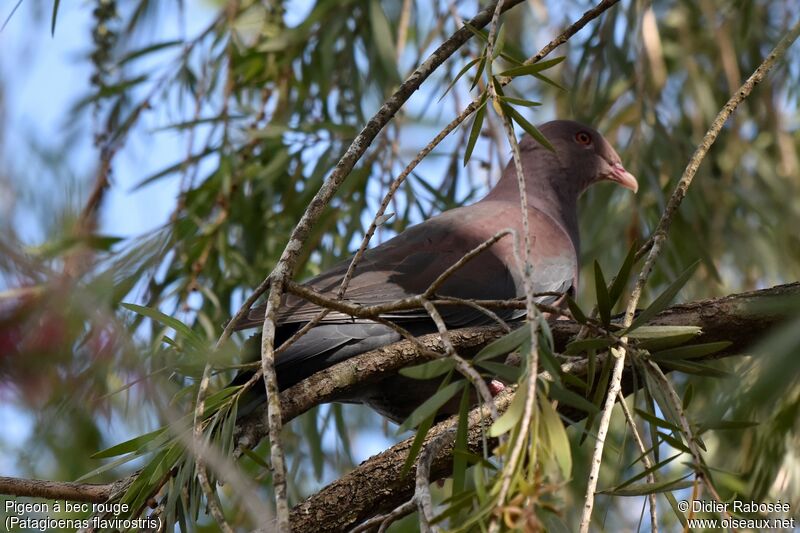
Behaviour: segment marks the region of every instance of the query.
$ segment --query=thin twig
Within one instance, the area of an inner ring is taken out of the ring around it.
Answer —
[[[524,257],[519,250],[519,235],[514,235],[514,252],[518,263],[523,272],[523,283],[526,300],[526,325],[530,330],[531,345],[530,349],[525,402],[518,432],[501,475],[501,483],[496,506],[502,507],[510,489],[512,481],[529,438],[528,432],[531,427],[536,400],[537,373],[539,356],[538,349],[538,335],[539,317],[534,298],[533,269],[531,261],[531,238],[529,226],[529,215],[525,177],[519,147],[510,121],[504,113],[502,119],[508,140],[511,145],[520,198],[520,205],[523,231]],[[496,514],[490,525],[490,531],[497,531],[499,527]],[[528,459],[535,464],[535,456]]]
[[[280,532],[289,530],[289,511],[287,499],[285,466],[283,448],[280,442],[281,420],[277,380],[274,365],[274,339],[276,327],[276,313],[280,304],[285,282],[291,279],[301,250],[312,228],[341,185],[377,135],[418,88],[441,64],[471,38],[472,32],[464,26],[458,30],[432,53],[400,86],[367,123],[345,152],[325,182],[316,193],[293,230],[288,242],[272,272],[272,279],[262,331],[261,353],[262,369],[267,395],[267,410],[270,423],[271,455],[273,463],[273,480],[278,518],[277,527]],[[475,27],[482,28],[488,21],[494,8],[491,4],[470,21]],[[508,0],[507,7],[515,5],[523,0]]]
[[[355,527],[348,533],[360,533],[372,530],[379,526],[378,533],[385,531],[388,526],[401,518],[410,514],[416,510],[416,502],[412,499],[397,507],[389,513],[375,516]]]
[[[639,432],[634,419],[621,392],[619,392],[618,397],[620,405],[638,448],[639,448],[645,469],[648,470],[652,468],[652,463],[648,455],[647,448]],[[656,494],[651,492],[648,496],[650,509],[651,529],[651,533],[658,533],[658,519],[656,503]],[[657,481],[656,472],[650,472],[647,476],[648,483],[654,486]]]
[[[445,347],[447,356],[455,362],[455,367],[476,389],[486,405],[489,409],[493,420],[497,420],[498,414],[492,400],[492,395],[488,388],[486,382],[472,366],[471,364],[457,354],[444,321],[434,305],[428,299],[423,299],[423,306],[428,313],[435,324]]]
[[[720,496],[708,474],[703,460],[701,451],[698,445],[693,431],[683,408],[681,400],[674,388],[661,369],[654,361],[648,361],[649,370],[652,370],[655,379],[660,382],[662,389],[666,391],[671,404],[677,415],[681,425],[681,428],[686,437],[686,441],[692,456],[695,468],[703,484],[716,501],[721,503],[725,501]],[[731,518],[726,506],[722,506],[725,518]]]
[[[432,500],[429,487],[431,482],[430,476],[431,466],[434,457],[439,454],[444,445],[453,439],[455,435],[455,431],[450,430],[439,435],[424,446],[420,452],[417,467],[415,482],[415,493],[414,497],[419,511],[419,517],[420,533],[426,533],[436,531],[440,531],[440,528],[431,525],[434,515]]]
[[[424,298],[428,299],[432,298],[444,282],[468,262],[479,254],[492,246],[505,236],[513,234],[511,229],[505,229],[497,233],[493,236],[471,250],[443,272],[433,281],[423,294]]]
[[[759,83],[800,34],[800,22],[798,22],[777,45],[739,89],[726,103],[720,111],[691,158],[665,208],[657,227],[653,234],[637,253],[637,257],[648,254],[627,305],[623,326],[628,327],[632,322],[642,291],[660,253],[672,220],[685,196],[700,165],[728,118],[750,94],[755,86]],[[588,479],[586,495],[580,527],[581,533],[588,532],[597,484],[604,445],[612,410],[617,396],[621,388],[621,378],[625,362],[625,348],[613,348],[612,352],[616,358],[608,393],[602,414]]]

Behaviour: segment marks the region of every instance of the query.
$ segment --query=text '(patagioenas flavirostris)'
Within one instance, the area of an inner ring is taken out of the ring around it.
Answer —
[[[526,135],[519,144],[526,183],[529,228],[531,233],[534,292],[574,292],[577,283],[579,248],[577,201],[582,192],[591,184],[608,179],[636,192],[637,180],[622,167],[619,155],[596,130],[573,121],[556,120],[539,127],[556,151],[552,152]],[[496,186],[485,198],[469,206],[452,209],[410,228],[364,254],[343,298],[363,306],[386,303],[423,293],[437,277],[471,250],[506,228],[514,229],[521,239],[523,228],[517,177],[513,161],[508,164]],[[356,355],[401,340],[400,335],[387,326],[334,311],[276,358],[276,373],[282,390],[329,366]],[[505,237],[458,269],[437,291],[437,295],[468,299],[511,299],[524,296],[522,272],[513,253],[512,236]],[[418,394],[407,378],[396,376],[376,386],[369,386],[351,401],[365,403],[395,421],[403,419],[430,394]],[[276,347],[321,311],[319,307],[292,295],[286,295],[277,316]],[[438,309],[449,329],[491,324],[489,316],[467,306],[443,306]],[[416,336],[437,331],[435,325],[423,308],[384,315]],[[350,263],[349,259],[306,282],[307,286],[333,298]],[[256,307],[237,326],[238,330],[262,325],[265,307]],[[524,315],[524,311],[506,311],[497,314],[511,321]],[[233,382],[244,383],[253,373],[243,372]],[[539,298],[541,302],[559,304],[557,296]]]

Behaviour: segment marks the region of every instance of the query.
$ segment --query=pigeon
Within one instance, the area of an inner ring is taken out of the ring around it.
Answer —
[[[444,212],[408,229],[364,253],[343,297],[347,302],[363,305],[383,304],[424,293],[433,281],[466,254],[504,229],[514,230],[456,270],[436,291],[437,295],[468,299],[514,299],[524,296],[523,267],[515,256],[513,238],[517,234],[522,251],[523,217],[515,165],[511,159],[494,188],[479,202]],[[635,177],[625,170],[616,151],[595,129],[575,121],[557,120],[542,124],[539,129],[551,145],[552,151],[526,134],[519,143],[526,190],[530,236],[533,290],[537,293],[574,294],[578,281],[579,240],[577,203],[580,195],[593,183],[609,181],[636,192],[639,186]],[[401,340],[400,333],[385,325],[332,310],[322,321],[275,358],[279,389],[286,389],[314,373],[348,358]],[[364,403],[393,421],[402,421],[436,389],[438,381],[424,386],[398,375],[376,385],[365,386],[358,394],[340,401]],[[321,307],[287,293],[277,314],[276,347],[319,313]],[[448,305],[436,308],[449,329],[493,324],[493,319],[473,307]],[[436,326],[423,308],[381,315],[416,336],[437,332]],[[306,282],[306,286],[333,298],[350,264],[349,258]],[[235,327],[239,330],[262,326],[266,309],[263,305],[252,309]],[[506,321],[522,320],[525,310],[503,310],[496,313]],[[537,298],[540,303],[562,305],[565,297],[553,295]],[[240,372],[232,384],[245,383],[252,375],[252,371]],[[250,349],[252,358],[257,358],[258,349]],[[264,402],[263,384],[257,393]]]

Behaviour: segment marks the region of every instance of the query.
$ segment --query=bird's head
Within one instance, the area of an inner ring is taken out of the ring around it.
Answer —
[[[609,181],[614,182],[636,193],[638,189],[638,183],[635,177],[625,169],[618,154],[603,136],[592,128],[574,121],[564,120],[556,120],[541,125],[539,129],[552,145],[560,165],[571,179],[577,180],[578,194],[588,186],[599,181]],[[547,149],[531,138],[527,136],[520,148],[548,152]]]

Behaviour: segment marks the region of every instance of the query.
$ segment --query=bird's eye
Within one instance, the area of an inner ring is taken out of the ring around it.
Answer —
[[[587,146],[591,144],[592,142],[591,136],[585,131],[580,131],[575,136],[575,141],[580,144]]]

